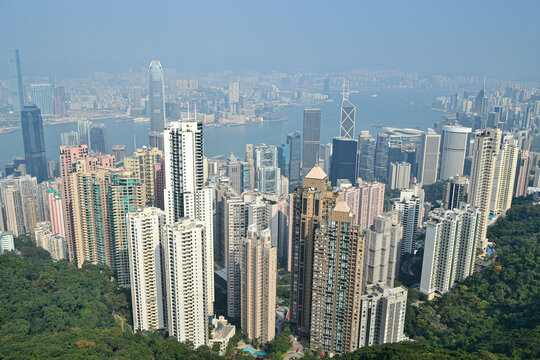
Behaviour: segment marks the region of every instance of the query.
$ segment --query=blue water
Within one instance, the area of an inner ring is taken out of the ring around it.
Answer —
[[[264,357],[266,356],[266,352],[262,351],[256,351],[250,348],[243,348],[243,352],[247,352],[252,354],[255,355]]]
[[[379,124],[395,127],[414,127],[425,129],[441,119],[441,113],[426,108],[424,104],[431,104],[440,93],[432,91],[400,90],[376,91],[377,97],[372,97],[373,92],[361,92],[351,94],[350,99],[357,107],[356,120],[356,133],[366,129],[375,134],[381,129],[370,127],[370,124]],[[296,130],[302,131],[303,107],[290,106],[282,110],[289,119],[285,121],[261,123],[230,127],[208,128],[204,129],[205,153],[208,157],[220,155],[228,155],[231,151],[243,158],[246,143],[254,143],[281,144],[287,134]],[[148,144],[148,123],[134,123],[130,122],[118,123],[114,120],[100,120],[107,128],[109,148],[118,144],[126,145],[126,154],[130,155],[134,148],[134,138],[138,147]],[[337,93],[334,101],[318,105],[322,112],[321,133],[321,143],[330,142],[333,137],[339,135],[339,122],[341,99]],[[15,156],[21,156],[24,154],[21,130],[6,134],[0,134],[0,165],[2,169]],[[44,126],[47,157],[58,162],[60,139],[60,133],[77,130],[77,123]]]

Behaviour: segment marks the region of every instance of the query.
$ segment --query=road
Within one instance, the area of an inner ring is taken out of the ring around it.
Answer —
[[[284,360],[297,359],[303,358],[302,357],[304,353],[303,345],[292,335],[291,336],[292,346],[289,352],[284,356]],[[296,350],[299,349],[297,353]]]

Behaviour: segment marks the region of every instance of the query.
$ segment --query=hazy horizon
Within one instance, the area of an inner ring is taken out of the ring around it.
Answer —
[[[20,48],[24,76],[84,76],[95,71],[122,72],[147,66],[151,59],[160,59],[166,67],[189,73],[213,72],[228,69],[235,71],[260,70],[338,72],[361,68],[412,71],[425,75],[436,74],[473,74],[486,73],[488,77],[500,77],[510,80],[540,80],[540,71],[535,62],[540,54],[540,48],[536,46],[540,25],[535,17],[540,13],[540,1],[503,2],[499,1],[459,1],[444,3],[428,1],[348,2],[251,2],[191,1],[183,2],[103,1],[81,2],[63,1],[5,1],[0,6],[6,15],[0,25],[0,31],[5,35],[0,40],[0,78],[8,78],[7,60],[10,49]]]

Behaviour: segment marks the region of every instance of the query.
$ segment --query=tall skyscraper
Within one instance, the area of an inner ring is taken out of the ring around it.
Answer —
[[[323,170],[325,173],[329,174],[331,169],[330,168],[331,164],[332,148],[332,143],[328,143],[326,144],[322,144],[320,145],[319,156],[319,165]]]
[[[262,144],[264,145],[255,146],[255,158],[256,180],[256,187],[261,193],[279,195],[280,193],[280,181],[281,175],[278,163],[278,154],[277,147],[273,146],[269,146]]]
[[[427,132],[422,133],[419,154],[419,158],[417,178],[423,185],[427,185],[435,183],[437,179],[437,174],[439,158],[440,142],[440,135],[436,133],[430,128]]]
[[[473,129],[459,126],[444,126],[442,130],[443,143],[442,150],[440,172],[440,180],[446,180],[450,177],[456,175],[463,175],[463,170],[466,154],[469,134]]]
[[[397,221],[397,214],[389,213],[375,217],[373,229],[369,229],[365,230],[364,264],[363,272],[362,293],[365,293],[366,286],[383,282],[390,287],[394,287],[394,280],[399,271],[400,244],[402,237],[402,227]]]
[[[213,239],[214,222],[213,217],[213,189],[204,186],[203,145],[202,123],[196,121],[189,120],[170,123],[164,132],[165,198],[165,211],[167,215],[167,223],[172,226],[184,217],[204,223],[204,235],[202,239],[205,243],[203,249],[203,257],[205,262],[204,271],[204,281],[208,284],[214,284]],[[206,313],[213,314],[214,292],[214,286],[205,286],[205,308]]]
[[[463,204],[467,202],[467,198],[469,191],[469,179],[465,176],[454,175],[448,178],[445,184],[444,193],[443,203],[443,207],[448,210],[458,209],[461,208]]]
[[[420,291],[429,295],[435,292],[441,294],[450,290],[456,282],[461,282],[473,273],[477,238],[479,227],[479,222],[481,215],[477,209],[465,205],[462,209],[442,210],[427,223],[424,253],[420,286]]]
[[[65,94],[65,90],[64,86],[59,86],[53,89],[53,103],[54,111],[55,115],[65,115],[65,103],[66,99]]]
[[[375,152],[374,161],[374,175],[376,180],[384,183],[388,183],[388,166],[389,140],[389,135],[385,133],[379,133],[377,136]]]
[[[149,103],[150,131],[162,132],[165,127],[165,102],[164,79],[163,69],[161,63],[157,60],[152,60],[149,67]]]
[[[518,140],[514,139],[512,135],[506,134],[501,144],[500,150],[498,154],[495,166],[494,174],[490,207],[490,214],[497,215],[505,214],[506,212],[511,206],[513,195],[519,151]]]
[[[250,167],[251,191],[255,189],[256,182],[255,179],[256,179],[255,174],[255,164],[254,153],[253,144],[246,144],[245,158]]]
[[[304,178],[302,187],[297,188],[292,196],[291,210],[292,216],[290,220],[290,230],[292,246],[292,277],[290,303],[290,318],[300,334],[309,335],[311,327],[311,321],[312,309],[311,305],[312,295],[312,278],[314,270],[313,258],[315,235],[317,229],[323,220],[327,220],[329,213],[334,208],[339,196],[333,191],[327,175],[316,165]]]
[[[470,205],[476,207],[480,212],[477,244],[479,249],[485,251],[487,244],[486,234],[489,217],[494,175],[495,175],[495,169],[501,141],[501,132],[499,129],[490,128],[476,133],[473,151],[473,161],[471,170],[470,185],[470,194],[469,201]]]
[[[531,159],[531,153],[527,150],[520,150],[519,155],[516,173],[515,186],[514,193],[514,197],[520,197],[526,195],[526,190],[528,186],[529,182],[529,175],[531,171],[533,161]]]
[[[366,294],[361,297],[361,318],[359,323],[360,333],[358,340],[358,347],[368,346],[399,342],[405,339],[404,330],[406,308],[407,296],[407,289],[402,286],[392,288],[384,284],[367,285]]]
[[[37,178],[39,183],[48,179],[48,174],[43,127],[43,123],[40,109],[34,105],[26,105],[21,112],[21,117],[22,131],[25,154],[26,169],[27,173]]]
[[[79,120],[77,124],[78,126],[78,144],[81,145],[85,145],[89,148],[91,147],[90,138],[90,131],[92,124],[87,120]]]
[[[475,101],[474,112],[476,114],[484,117],[487,116],[488,112],[488,99],[487,92],[485,86],[485,77],[484,79],[483,87],[480,91],[477,96]]]
[[[376,140],[371,137],[366,137],[368,138],[363,139],[362,144],[361,158],[360,162],[359,177],[366,181],[375,181],[375,171],[374,173],[375,166]]]
[[[123,164],[126,152],[126,146],[124,145],[113,145],[112,148],[112,154],[115,158],[116,165],[117,164]]]
[[[314,228],[315,232],[313,247],[312,285],[311,289],[312,297],[310,302],[311,312],[310,337],[310,348],[314,350],[320,349],[333,354],[350,352],[357,349],[361,311],[360,304],[360,296],[362,284],[362,274],[364,257],[364,239],[358,226],[353,224],[354,216],[345,202],[339,200],[326,219],[323,218],[320,224]]]
[[[97,153],[105,154],[109,153],[108,140],[105,124],[100,123],[96,124],[92,124],[90,128],[90,138],[91,150]]]
[[[148,206],[153,206],[155,203],[156,193],[155,195],[154,172],[154,167],[160,163],[163,156],[163,152],[156,148],[143,147],[135,150],[132,157],[124,158],[124,167],[130,171],[133,175],[139,179],[139,181],[143,188],[144,203]]]
[[[163,131],[150,131],[149,136],[149,142],[150,148],[157,148],[162,151],[164,150],[164,142],[163,135],[164,137]]]
[[[210,270],[213,274],[213,267],[209,270],[206,265],[207,245],[212,240],[207,238],[206,227],[204,223],[196,220],[184,218],[171,225],[166,225],[166,240],[164,244],[167,299],[168,330],[170,336],[174,336],[180,342],[190,341],[195,348],[208,344],[208,301],[209,287],[213,287],[213,283],[208,284],[206,273]]]
[[[166,327],[167,317],[167,299],[165,274],[163,270],[165,266],[163,247],[165,246],[165,214],[162,210],[152,207],[148,207],[127,215],[128,233],[129,265],[130,269],[133,322],[135,331],[162,329]]]
[[[3,197],[5,215],[6,217],[6,226],[7,230],[12,232],[15,237],[16,237],[25,233],[23,205],[20,190],[14,185],[9,185],[3,190],[2,199]]]
[[[241,276],[241,321],[242,329],[247,335],[249,339],[258,339],[263,344],[273,340],[275,336],[275,326],[277,259],[277,249],[271,244],[271,231],[267,229],[258,232],[255,225],[251,225],[247,232],[247,236],[243,241],[242,247]]]
[[[301,172],[302,150],[302,145],[301,132],[297,131],[287,135],[287,143],[289,146],[289,180],[291,185],[299,185],[301,178]]]
[[[403,189],[408,187],[411,179],[410,177],[411,171],[411,164],[406,162],[391,162],[390,165],[390,189]]]
[[[302,175],[305,176],[316,164],[319,157],[320,134],[321,114],[321,109],[304,109],[303,126],[303,136],[302,159]]]
[[[349,96],[348,81],[345,89],[345,84],[344,84],[342,104],[341,107],[340,132],[340,137],[350,139],[354,139],[355,133],[355,120],[356,108],[349,100]]]
[[[234,81],[229,83],[229,92],[228,97],[230,112],[234,114],[238,112],[239,101],[240,97],[239,83],[238,81]]]
[[[65,222],[65,218],[63,208],[62,196],[61,192],[55,189],[49,189],[47,192],[48,198],[49,210],[51,226],[51,230],[53,234],[57,234],[65,238],[66,238]],[[67,250],[66,253],[67,256]]]
[[[41,111],[42,116],[45,118],[49,118],[54,116],[54,113],[52,97],[52,89],[50,84],[43,83],[45,84],[30,84],[30,94],[32,101]]]
[[[22,78],[22,73],[19,53],[19,49],[15,49],[9,53],[9,66],[10,74],[9,78],[10,82],[10,89],[13,108],[15,116],[19,117],[22,110],[25,104],[25,96]]]
[[[357,143],[357,139],[351,138],[340,137],[333,139],[333,150],[330,170],[330,180],[332,185],[336,187],[338,179],[347,179],[352,183],[354,183],[356,178],[356,167]]]

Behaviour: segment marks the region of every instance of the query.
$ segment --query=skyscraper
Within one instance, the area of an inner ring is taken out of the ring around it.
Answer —
[[[160,163],[163,155],[162,151],[156,148],[143,147],[135,150],[132,157],[125,158],[124,163],[125,168],[132,172],[133,176],[137,177],[143,188],[144,203],[148,206],[151,206],[155,204],[156,193],[154,181],[154,167]]]
[[[14,185],[8,185],[4,190],[2,195],[4,204],[4,208],[6,219],[6,226],[7,230],[12,232],[15,237],[16,237],[25,233],[23,203],[22,203],[20,190]]]
[[[511,206],[513,195],[519,151],[518,141],[512,135],[506,134],[506,135],[501,143],[500,150],[498,154],[495,166],[494,174],[490,207],[490,214],[497,215],[505,214],[506,212]]]
[[[411,168],[411,164],[406,162],[391,162],[390,165],[390,189],[403,189],[408,187],[411,179],[410,180]]]
[[[461,209],[442,210],[427,223],[424,253],[420,286],[420,291],[428,295],[437,292],[441,294],[450,290],[456,282],[461,282],[473,273],[479,222],[481,215],[477,209],[469,206],[465,206]]]
[[[126,146],[124,145],[113,145],[112,148],[112,154],[115,158],[116,165],[117,164],[123,164],[126,152]]]
[[[41,111],[42,116],[45,118],[49,118],[54,116],[54,111],[53,106],[51,85],[46,83],[42,84],[30,84],[30,94],[32,101]]]
[[[280,182],[281,174],[278,165],[278,156],[277,147],[273,146],[269,146],[262,144],[264,145],[255,146],[255,158],[256,180],[256,187],[261,193],[279,195],[280,193]]]
[[[25,96],[22,78],[22,73],[20,61],[19,50],[15,49],[9,53],[10,87],[11,97],[15,116],[19,117],[22,110],[25,104]]]
[[[486,234],[489,217],[494,175],[495,175],[495,169],[501,141],[501,132],[499,129],[490,128],[476,133],[475,138],[473,152],[473,161],[471,170],[469,203],[480,211],[477,247],[483,251],[485,251],[487,244]]]
[[[108,141],[106,129],[105,124],[99,123],[97,124],[92,124],[90,128],[90,138],[91,150],[97,153],[105,154],[109,153]]]
[[[27,173],[37,178],[39,183],[48,179],[48,173],[45,149],[45,143],[43,129],[43,123],[40,110],[36,105],[26,105],[21,112],[21,119],[23,140],[25,153],[26,169]]]
[[[347,179],[352,183],[354,183],[356,178],[356,167],[357,143],[357,139],[351,138],[340,137],[333,139],[333,150],[330,170],[330,180],[332,185],[336,187],[338,179]]]
[[[129,260],[133,319],[134,329],[138,331],[147,330],[155,330],[165,328],[167,320],[167,299],[165,274],[163,270],[165,266],[163,247],[165,246],[165,212],[156,208],[148,207],[127,215]]]
[[[419,155],[420,159],[419,160],[417,178],[423,185],[427,185],[435,183],[437,179],[437,174],[439,158],[440,139],[440,135],[436,133],[431,129],[430,129],[422,134]]]
[[[290,230],[292,246],[292,272],[290,304],[290,318],[300,334],[309,335],[311,327],[311,320],[312,278],[314,269],[313,258],[315,233],[320,223],[328,218],[329,212],[334,208],[339,196],[333,191],[327,175],[316,165],[304,178],[302,187],[297,188],[292,196],[291,210],[292,216],[290,220]]]
[[[190,341],[196,348],[208,344],[208,301],[209,287],[213,287],[213,283],[208,284],[206,273],[210,270],[213,274],[213,267],[209,270],[206,265],[207,245],[212,240],[207,238],[206,227],[204,223],[193,219],[184,218],[173,224],[166,225],[166,240],[164,244],[167,299],[168,330],[170,336],[174,336],[178,341],[183,342]]]
[[[443,132],[443,139],[442,154],[440,170],[440,179],[445,180],[454,175],[463,175],[463,168],[466,154],[469,134],[473,129],[459,126],[444,126],[442,130]]]
[[[371,137],[366,137],[362,142],[362,147],[360,164],[359,177],[366,181],[375,181],[375,171],[374,173],[375,166],[376,140]]]
[[[80,120],[77,122],[78,128],[78,144],[81,145],[85,145],[89,148],[91,147],[90,138],[90,131],[92,124],[87,120]]]
[[[242,241],[241,282],[241,321],[242,329],[247,335],[249,339],[258,339],[263,344],[273,340],[275,336],[275,326],[277,259],[277,249],[271,244],[271,231],[267,229],[258,232],[255,225],[251,225],[247,232],[247,237]]]
[[[343,94],[341,109],[340,132],[340,137],[350,139],[354,139],[355,133],[355,120],[356,108],[349,100],[349,96],[348,81],[346,89],[344,84]]]
[[[354,216],[345,202],[339,200],[326,219],[323,218],[320,224],[314,228],[313,259],[312,275],[311,300],[310,349],[315,350],[321,349],[332,354],[350,352],[357,349],[361,311],[360,306],[360,296],[362,284],[362,275],[364,256],[364,239],[358,226],[353,224]]]
[[[412,189],[405,189],[401,191],[400,198],[392,201],[392,209],[397,212],[399,221],[403,228],[403,237],[401,243],[401,253],[415,253],[415,245],[418,229],[422,224],[424,200],[424,191],[417,186]]]
[[[469,190],[469,179],[465,176],[455,175],[448,178],[445,184],[444,193],[443,203],[443,207],[448,210],[459,209],[463,204],[467,202],[467,198]]]
[[[358,184],[354,187],[352,186],[348,187],[344,186],[339,188],[339,198],[347,203],[355,217],[354,221],[360,228],[362,230],[369,228],[373,224],[374,218],[382,214],[384,210],[384,204],[385,184],[378,182],[368,182],[358,178]]]
[[[149,103],[150,131],[162,132],[165,127],[165,102],[164,79],[163,69],[161,63],[157,60],[152,60],[149,67]]]
[[[375,152],[374,161],[374,175],[376,180],[384,183],[388,183],[388,167],[389,139],[389,135],[385,133],[378,133],[377,136]]]
[[[170,123],[164,132],[164,143],[165,189],[164,193],[165,209],[167,216],[167,223],[172,226],[183,218],[188,218],[204,224],[204,235],[201,239],[204,243],[203,249],[204,267],[204,280],[206,284],[214,284],[213,239],[214,224],[213,219],[213,189],[204,186],[203,145],[202,123],[196,121],[189,120]],[[207,314],[213,314],[214,292],[214,286],[205,286],[205,310]]]
[[[297,131],[287,135],[287,143],[289,146],[289,180],[291,185],[299,185],[301,178],[301,172],[302,150],[302,145],[301,132]]]
[[[304,109],[303,126],[303,136],[302,159],[302,175],[305,176],[316,164],[319,157],[320,134],[321,114],[321,109]]]
[[[238,81],[234,81],[229,83],[229,92],[228,96],[229,104],[229,108],[231,113],[236,114],[238,111],[239,102],[240,96],[239,83]]]

